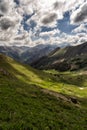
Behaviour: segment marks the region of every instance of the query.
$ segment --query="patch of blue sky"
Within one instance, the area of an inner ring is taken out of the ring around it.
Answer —
[[[46,41],[50,39],[51,38],[47,35],[42,36],[38,37],[41,38],[45,40]]]
[[[76,25],[71,25],[70,22],[70,16],[69,12],[65,12],[64,17],[62,20],[58,20],[57,28],[62,32],[69,34],[71,34],[72,30],[76,28],[78,26]]]
[[[48,32],[53,30],[57,28],[56,27],[52,28],[51,27],[41,26],[41,32]]]
[[[34,26],[35,28],[37,24],[32,20],[31,19],[29,23],[27,23],[27,19],[28,20],[35,14],[33,13],[30,15],[25,15],[24,14],[23,19],[21,23],[23,26],[24,30],[28,31],[28,33],[31,28],[33,31],[34,28]]]

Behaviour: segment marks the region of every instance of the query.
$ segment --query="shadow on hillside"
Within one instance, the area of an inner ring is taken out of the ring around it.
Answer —
[[[78,75],[74,76],[68,75],[62,75],[59,77],[60,81],[60,82],[71,85],[75,85],[79,87],[84,87],[84,83],[87,78],[87,76],[85,75]]]
[[[11,83],[15,78],[15,84],[14,86],[11,85],[13,84],[14,84],[14,82],[10,85],[13,87],[16,86],[16,88],[19,87],[19,88],[24,87],[23,92],[19,91],[20,94],[24,96],[28,95],[26,94],[28,91],[28,94],[31,93],[33,98],[35,98],[35,94],[37,94],[39,92],[42,97],[45,96],[47,96],[49,98],[53,97],[57,100],[62,101],[60,100],[64,101],[65,103],[65,100],[62,100],[61,97],[61,96],[57,99],[58,98],[54,95],[58,94],[59,96],[59,93],[57,92],[53,92],[49,90],[48,89],[48,93],[46,93],[43,91],[41,90],[47,90],[40,87],[40,86],[33,83],[29,83],[31,84],[25,82],[25,81],[22,80],[17,78],[16,75],[16,74],[19,75],[23,76],[23,78],[25,78],[30,81],[30,80],[26,75],[21,72],[20,72],[14,68],[11,64],[7,63],[6,62],[6,66],[3,66],[4,69],[9,72],[9,77],[8,75],[9,80],[9,84],[11,79]],[[76,102],[77,102],[76,104],[80,103],[79,102],[85,106],[87,106],[87,98],[80,98],[76,97],[74,100],[74,101],[73,101],[73,99],[72,96],[67,95],[65,94],[61,94],[60,92],[60,95],[62,95],[68,98],[73,102],[74,102],[75,101]],[[32,70],[33,72],[33,73],[42,79],[43,79],[44,75],[40,74],[39,73],[38,71],[33,69],[32,68],[27,66],[24,65],[24,67],[26,67],[27,70],[30,70],[30,69],[31,68],[31,72]],[[49,94],[52,93],[54,94]]]
[[[87,76],[85,75],[79,75],[73,76],[69,74],[64,74],[66,75],[62,74],[55,74],[57,75],[53,74],[48,74],[43,72],[39,70],[34,69],[31,67],[27,65],[21,65],[27,70],[33,72],[36,76],[42,80],[47,81],[47,79],[51,78],[53,81],[54,82],[58,82],[71,85],[77,85],[79,87],[85,87],[83,85],[85,81],[87,78]],[[21,69],[21,72],[20,72],[10,64],[8,63],[7,62],[8,66],[7,64],[8,68],[7,66],[8,70],[8,71],[13,72],[13,74],[12,72],[13,76],[17,78],[15,75],[16,74],[23,77],[25,79],[29,81],[30,81],[32,80],[28,78],[30,77],[26,76],[27,75],[23,73]],[[16,63],[20,65],[22,64],[18,63]]]

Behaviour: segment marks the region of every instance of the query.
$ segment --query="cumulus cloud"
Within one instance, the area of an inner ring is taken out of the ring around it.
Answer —
[[[1,18],[0,21],[0,27],[2,30],[6,30],[10,28],[15,26],[15,22],[13,21],[9,18]]]
[[[71,32],[73,33],[77,33],[75,34],[83,32],[87,33],[87,29],[85,25],[86,24],[82,24],[76,28]]]
[[[3,15],[8,12],[9,8],[9,4],[7,0],[0,0],[0,15]]]
[[[60,34],[60,30],[58,29],[54,29],[54,30],[43,32],[40,33],[40,37],[41,36],[47,35],[52,37],[58,34]]]
[[[0,40],[3,41],[8,41],[9,44],[9,40],[10,42],[17,33],[18,31],[19,26],[20,28],[21,23],[20,23],[22,19],[21,15],[19,14],[18,13],[15,7],[16,7],[16,5],[13,0],[0,0],[0,17],[1,15],[0,20]]]
[[[52,23],[56,18],[57,20],[57,14],[55,13],[49,13],[49,14],[45,16],[42,20],[43,25],[44,24],[48,24]]]
[[[86,29],[87,29],[86,25],[84,23],[86,23],[87,21],[87,2],[85,2],[85,0],[62,0],[0,0],[0,41],[6,42],[12,45],[13,44],[18,45],[16,44],[23,45],[30,45],[30,46],[42,43],[45,44],[47,43],[52,44],[56,43],[57,44],[63,44],[61,43],[71,44],[76,43],[78,40],[79,42],[85,39],[86,35],[82,35],[82,32],[87,33]],[[69,34],[67,34],[58,29],[58,24],[59,20],[63,20],[65,12],[69,12],[70,17],[70,21],[67,22],[73,24],[77,24],[79,25]],[[41,29],[43,27],[48,28],[52,28],[53,30],[42,32]],[[80,26],[79,23],[84,22]]]
[[[64,1],[60,2],[62,1],[55,1],[53,5],[53,9],[55,10],[63,9],[64,7],[65,2]],[[63,11],[64,10],[62,10],[62,11]]]
[[[87,22],[87,2],[84,3],[77,9],[72,13],[71,18],[71,23],[77,23],[78,24],[82,22]]]

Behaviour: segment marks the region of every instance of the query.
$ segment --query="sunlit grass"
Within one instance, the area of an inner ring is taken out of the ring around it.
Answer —
[[[87,75],[80,75],[81,72],[60,72],[53,70],[38,71],[28,66],[23,66],[20,64],[16,62],[11,61],[10,64],[17,72],[16,74],[14,71],[15,76],[20,80],[21,80],[26,83],[29,84],[34,84],[39,86],[43,88],[48,88],[46,89],[52,90],[58,92],[67,94],[81,97],[87,97],[87,86],[86,88],[87,84]],[[57,76],[58,75],[60,76]],[[82,88],[84,89],[81,89]]]
[[[19,64],[21,63],[16,62],[10,58],[6,58],[1,61],[0,62],[0,68],[4,70],[0,73],[0,130],[52,130],[86,130],[87,128],[87,94],[86,79],[86,75],[83,75],[83,78],[79,77],[78,78],[79,73],[73,73],[69,72],[61,73],[54,70],[44,71],[45,72],[36,70],[31,67],[25,65]],[[74,96],[78,96],[76,98],[78,103],[76,104],[61,99],[49,94],[44,93],[42,88],[48,89],[49,90],[53,90],[53,91],[62,93],[66,97],[70,98]],[[82,83],[78,82],[76,82],[81,78],[82,79]],[[84,89],[81,89],[82,84]]]

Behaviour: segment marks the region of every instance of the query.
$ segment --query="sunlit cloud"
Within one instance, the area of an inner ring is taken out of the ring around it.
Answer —
[[[87,37],[87,2],[84,0],[58,0],[0,0],[0,43],[11,45],[17,45],[21,46],[22,45],[26,45],[31,46],[39,44],[47,44],[47,43],[51,44],[66,45],[70,44],[70,45],[78,43],[76,44],[79,44],[83,42],[81,41],[86,41]],[[62,28],[58,28],[60,27],[57,25],[61,25]],[[64,33],[64,28],[66,28],[66,30]],[[84,32],[84,36],[79,34],[83,34]],[[68,11],[68,15],[64,15],[67,14]],[[67,23],[67,27],[66,25]]]

